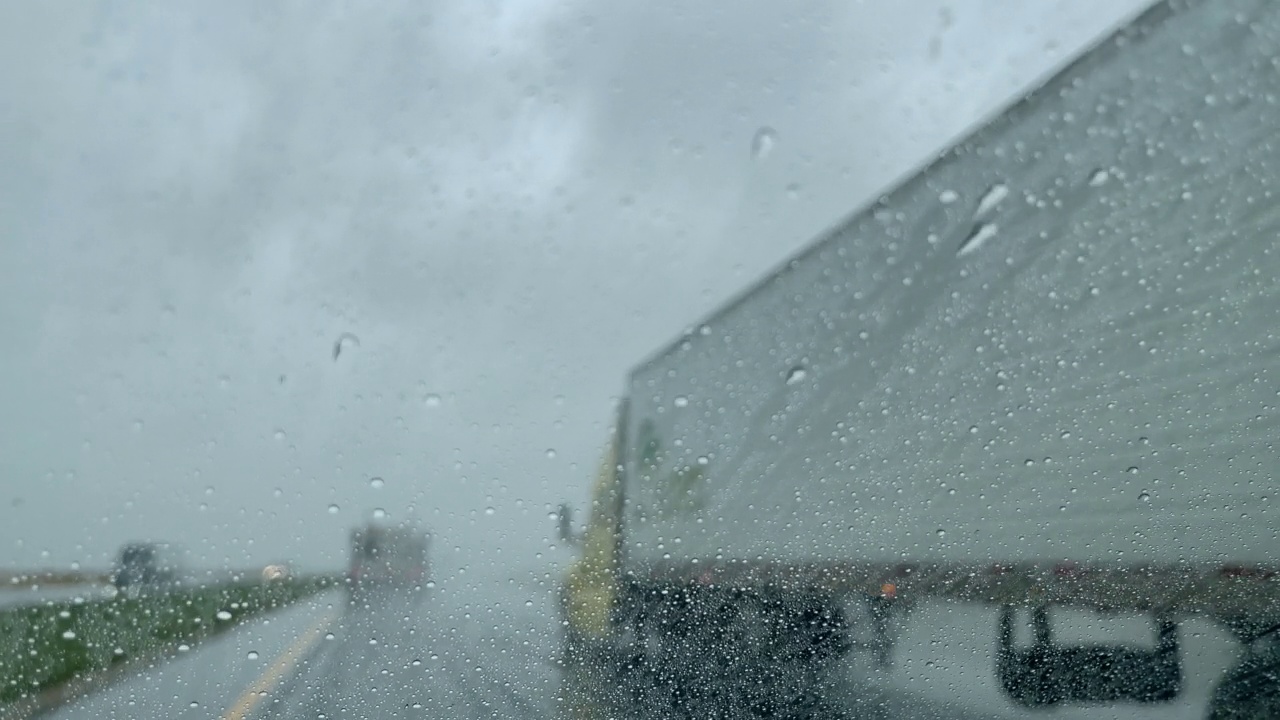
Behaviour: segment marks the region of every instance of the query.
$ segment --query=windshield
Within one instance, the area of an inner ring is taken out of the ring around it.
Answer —
[[[1274,208],[1280,13],[1266,0],[729,4],[535,2],[173,6],[96,1],[0,8],[0,259],[2,539],[9,551],[0,575],[0,716],[96,717],[1035,717],[1265,717],[1280,713],[1280,580],[1274,517],[1280,253]]]

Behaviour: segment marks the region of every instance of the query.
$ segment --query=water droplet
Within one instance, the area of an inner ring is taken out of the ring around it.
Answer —
[[[354,334],[347,332],[343,332],[335,342],[333,348],[333,359],[336,361],[344,350],[353,347],[359,347],[359,340]]]
[[[1002,183],[996,183],[989,188],[980,199],[974,214],[975,219],[983,217],[987,215],[1001,202],[1008,196],[1009,192],[1008,186]]]
[[[372,489],[380,489],[384,487],[384,482],[383,478],[376,476],[370,479],[369,484]]]
[[[801,187],[799,183],[791,183],[786,186],[786,194],[789,199],[794,200],[798,198],[800,193]]]
[[[772,152],[778,140],[777,132],[772,128],[767,126],[763,126],[757,130],[752,140],[751,149],[752,157],[757,160],[763,160]]]
[[[676,396],[673,402],[676,408],[683,408],[688,406],[689,402],[688,398],[685,396]]]
[[[1150,493],[1145,489],[1139,494],[1138,498],[1140,502],[1149,502],[1151,498]]]
[[[1125,471],[1129,474],[1136,474],[1139,472],[1139,468],[1135,466],[1131,466]]]
[[[936,531],[936,535],[940,538],[945,538],[946,533],[944,529],[939,529],[937,530]]]
[[[283,441],[286,437],[286,433],[281,429],[276,429],[273,435],[276,441]]]
[[[385,519],[387,515],[385,509],[381,508],[375,508],[372,514],[375,519]]]
[[[178,652],[188,652],[192,647],[188,644],[183,643],[178,646]]]
[[[939,201],[943,204],[950,204],[955,202],[960,197],[956,191],[948,189],[949,190],[943,190],[939,195]]]
[[[226,621],[232,619],[232,614],[225,610],[221,610],[216,613],[217,620]]]
[[[1071,432],[1069,431],[1062,431],[1060,435],[1061,439],[1069,439],[1071,436]]]
[[[69,630],[62,633],[62,639],[72,639],[76,638],[76,632]]]
[[[435,393],[430,393],[425,396],[424,401],[427,407],[439,407],[441,404],[441,396]]]
[[[981,223],[974,227],[970,234],[966,237],[957,250],[957,256],[964,256],[972,253],[976,251],[984,244],[998,233],[998,226],[993,223]]]
[[[324,637],[327,640],[331,640],[335,639],[335,634],[331,632],[327,632]]]
[[[197,708],[199,707],[199,703],[198,702],[193,700],[189,702],[189,707],[193,708]]]
[[[340,509],[337,504],[330,504],[328,507],[328,513],[332,515],[338,513]]]
[[[494,507],[489,506],[484,509],[484,514],[490,516],[494,515],[496,511]]]
[[[532,600],[526,600],[525,602],[525,606],[528,607],[532,607],[534,603],[533,602]]]
[[[802,382],[806,379],[807,373],[806,369],[802,366],[798,365],[791,368],[788,372],[785,379],[786,385],[793,385]]]
[[[420,659],[414,658],[416,659],[412,660],[411,665],[415,667],[419,666],[423,663]]]
[[[257,660],[259,657],[259,652],[250,650],[247,654],[247,659],[252,660]]]
[[[557,455],[555,448],[548,448],[545,452],[545,456],[549,459],[555,459]]]
[[[1107,183],[1110,178],[1110,173],[1104,169],[1097,169],[1089,176],[1089,185],[1093,187],[1098,187]]]
[[[1034,459],[1029,458],[1024,461],[1024,465],[1028,467],[1034,466],[1036,464],[1035,463]]]

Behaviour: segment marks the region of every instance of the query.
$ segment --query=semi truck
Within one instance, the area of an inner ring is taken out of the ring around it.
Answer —
[[[185,549],[169,543],[142,541],[125,544],[120,550],[110,575],[111,584],[119,591],[131,594],[137,594],[148,591],[161,591],[174,588],[187,579],[188,571]]]
[[[565,683],[571,714],[587,717],[810,716],[830,710],[831,668],[862,651],[881,667],[894,663],[895,637],[922,602],[993,611],[989,655],[982,657],[1014,706],[1171,702],[1187,685],[1181,626],[1190,618],[1212,620],[1250,648],[1280,625],[1280,566],[1275,503],[1280,455],[1280,111],[1280,5],[1261,0],[1156,4],[715,313],[695,324],[629,374],[572,566],[563,585]],[[1058,640],[1053,618],[1064,611],[1142,616],[1152,627],[1150,643],[1072,645]],[[1226,673],[1219,681],[1263,684],[1279,653],[1260,659],[1245,652],[1247,672]],[[1275,682],[1252,702],[1274,702]]]
[[[351,556],[347,579],[352,599],[359,600],[372,592],[401,591],[420,593],[428,580],[430,534],[407,523],[391,526],[373,523],[351,530],[350,538]]]

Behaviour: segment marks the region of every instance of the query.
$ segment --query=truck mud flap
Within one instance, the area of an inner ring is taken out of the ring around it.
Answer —
[[[825,715],[821,695],[830,663],[850,650],[847,622],[840,605],[821,593],[730,588],[665,583],[630,586],[621,601],[617,618],[619,637],[615,690],[622,714],[640,717],[811,717]]]
[[[1167,619],[1158,619],[1158,638],[1154,650],[1120,644],[1064,645],[1053,642],[1046,609],[1041,607],[1033,609],[1034,643],[1026,648],[1014,648],[1013,628],[1016,609],[1006,605],[1001,611],[998,630],[997,673],[1004,692],[1012,700],[1026,707],[1039,707],[1063,704],[1095,704],[1121,701],[1152,703],[1172,701],[1182,692],[1183,678],[1177,623]]]

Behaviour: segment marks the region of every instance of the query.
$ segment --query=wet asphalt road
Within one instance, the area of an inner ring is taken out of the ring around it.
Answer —
[[[552,623],[538,613],[544,609],[531,599],[513,605],[478,601],[482,594],[456,593],[437,587],[418,597],[399,595],[372,596],[348,605],[313,651],[299,663],[296,673],[260,704],[258,717],[285,718],[397,718],[420,717],[484,718],[551,718],[559,683]]]
[[[5,587],[0,590],[0,609],[25,606],[74,601],[77,597],[87,601],[109,598],[114,595],[114,589],[109,586],[88,584],[84,585],[41,585],[17,587]]]
[[[353,604],[345,591],[329,592],[240,627],[50,715],[55,718],[321,718],[547,718],[555,716],[560,679],[556,661],[558,631],[553,580],[513,579],[442,583],[417,595],[374,595]],[[993,619],[988,611],[942,605],[920,609],[902,636],[896,665],[887,675],[870,669],[863,658],[851,657],[830,695],[840,718],[1019,718],[1044,716],[1012,706],[993,686],[990,646]],[[1087,720],[1142,717],[1203,717],[1207,693],[1237,650],[1214,628],[1201,622],[1186,625],[1189,684],[1185,698],[1170,705],[1061,708],[1050,712],[1054,717]],[[1114,625],[1106,632],[1140,638],[1138,629]],[[1097,621],[1082,618],[1080,626],[1088,630]]]
[[[352,603],[346,591],[329,592],[245,624],[103,690],[73,702],[48,715],[59,720],[98,718],[397,718],[416,717],[487,718],[543,718],[553,716],[560,681],[556,661],[557,637],[551,584],[544,581],[509,579],[474,583],[460,581],[426,589],[419,595],[374,595]]]

